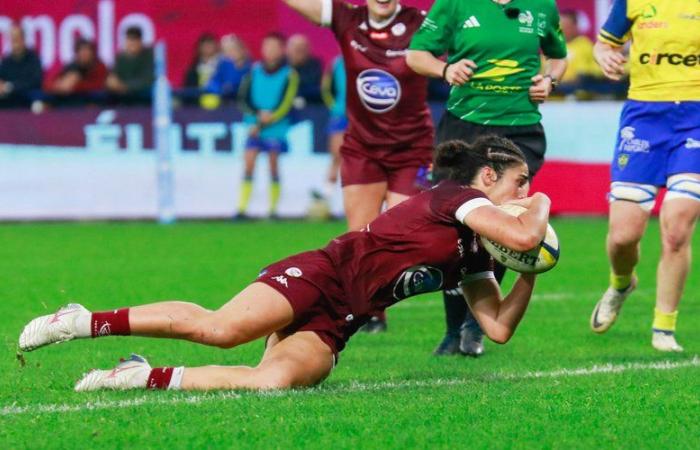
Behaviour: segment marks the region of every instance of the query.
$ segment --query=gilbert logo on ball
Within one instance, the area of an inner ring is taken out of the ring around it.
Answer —
[[[397,105],[401,97],[401,86],[397,79],[392,75],[380,69],[367,69],[359,74],[356,81],[356,85],[359,96],[364,106],[369,110],[376,113],[384,113],[389,111]]]
[[[513,270],[522,273],[542,273],[552,269],[557,263],[559,258],[560,250],[558,238],[553,228],[548,224],[546,233],[542,242],[534,248],[525,252],[516,251],[496,242],[481,236],[481,242],[484,247],[493,257],[496,261]],[[499,206],[502,210],[514,216],[518,216],[527,210],[523,207],[509,204]]]

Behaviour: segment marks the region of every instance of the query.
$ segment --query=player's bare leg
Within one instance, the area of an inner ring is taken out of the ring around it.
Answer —
[[[312,201],[309,208],[308,213],[309,218],[316,220],[325,220],[331,218],[331,202],[335,192],[339,176],[340,160],[340,146],[342,145],[344,133],[342,131],[329,135],[329,152],[331,159],[324,184],[320,188],[311,190]]]
[[[96,337],[111,335],[130,335],[182,339],[207,345],[229,348],[267,335],[288,325],[293,319],[293,310],[286,298],[273,288],[262,283],[253,283],[218,310],[211,311],[193,303],[172,301],[156,303],[125,309],[92,313],[79,305],[71,305],[61,309],[55,314],[36,318],[25,327],[20,337],[20,348],[26,352],[45,345],[77,338]]]
[[[324,380],[333,368],[334,356],[331,350],[314,332],[299,332],[287,337],[270,342],[260,363],[256,367],[240,366],[209,366],[188,368],[182,367],[164,367],[152,368],[144,358],[134,355],[118,364],[115,368],[106,370],[94,370],[84,375],[75,386],[75,391],[91,391],[103,389],[145,389],[209,390],[236,389],[265,390],[312,386]]]
[[[610,286],[596,306],[593,311],[590,322],[592,330],[597,333],[602,333],[608,330],[615,322],[624,301],[629,294],[635,289],[637,281],[634,275],[634,269],[639,260],[640,251],[639,244],[644,233],[649,219],[649,212],[642,208],[636,203],[625,201],[614,201],[610,204],[609,223],[609,229],[607,239],[607,252],[611,265]]]
[[[653,325],[652,345],[660,351],[683,351],[682,347],[675,341],[675,330],[678,306],[682,295],[691,263],[691,242],[696,222],[700,214],[700,202],[692,199],[677,198],[663,203],[660,217],[662,250],[657,272],[656,307]]]
[[[333,133],[329,139],[329,150],[331,157],[331,163],[328,170],[327,180],[333,187],[337,183],[341,160],[340,159],[340,148],[342,145],[344,137],[344,132],[337,133]]]
[[[308,331],[296,333],[280,340],[273,345],[268,347],[259,365],[255,367],[233,367],[211,366],[195,368],[185,368],[181,388],[185,390],[242,389],[282,389],[296,387],[313,386],[325,379],[333,368],[334,358],[332,351],[315,333]]]
[[[263,283],[256,282],[250,285],[216,311],[209,311],[193,303],[181,302],[165,302],[129,308],[129,323],[132,335],[183,339],[207,345],[229,348],[266,336],[290,323],[293,319],[293,310],[287,299],[275,289]]]
[[[343,193],[344,209],[347,217],[348,227],[349,231],[358,231],[378,216],[381,212],[387,191],[387,182],[378,182],[376,183],[348,185],[343,187]]]
[[[386,199],[387,209],[389,209],[395,206],[409,198],[410,196],[394,192],[388,191],[386,195]]]

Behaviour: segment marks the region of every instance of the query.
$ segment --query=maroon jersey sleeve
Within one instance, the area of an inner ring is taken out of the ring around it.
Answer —
[[[430,205],[433,212],[439,217],[441,221],[450,222],[458,222],[463,223],[465,217],[473,210],[478,207],[492,204],[485,194],[478,190],[460,185],[454,182],[443,182],[435,188],[435,194],[432,199]]]

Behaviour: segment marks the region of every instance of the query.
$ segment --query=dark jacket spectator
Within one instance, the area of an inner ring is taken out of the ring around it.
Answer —
[[[0,62],[0,106],[12,106],[29,105],[32,91],[37,91],[41,88],[43,73],[40,61],[35,52],[27,48],[22,29],[17,26],[13,26],[10,33],[11,41],[11,53]]]
[[[248,50],[243,41],[233,34],[222,37],[221,44],[223,56],[219,61],[215,72],[206,87],[206,91],[215,94],[231,98],[235,98],[238,92],[241,83],[243,79],[251,70],[251,63]]]
[[[216,37],[209,33],[205,33],[198,38],[196,53],[185,75],[184,86],[188,88],[202,88],[206,86],[216,70],[219,60],[219,52],[218,43]]]
[[[123,101],[132,102],[148,102],[150,98],[150,90],[154,81],[154,59],[153,50],[144,46],[140,28],[131,27],[126,30],[126,38],[124,51],[118,54],[113,70],[109,75],[106,83],[107,89]]]
[[[287,60],[291,67],[295,69],[299,76],[300,80],[298,95],[304,98],[308,102],[321,102],[321,83],[323,72],[323,67],[321,61],[311,55],[311,50],[309,42],[305,35],[295,34],[288,39],[286,52]]]
[[[104,90],[108,71],[106,67],[97,57],[94,43],[81,39],[75,43],[75,56],[74,60],[63,68],[58,76],[51,86],[51,92],[64,95],[73,94],[85,94],[92,93]]]

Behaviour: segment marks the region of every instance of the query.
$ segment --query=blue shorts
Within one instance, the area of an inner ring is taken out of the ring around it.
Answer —
[[[346,116],[331,116],[328,122],[327,129],[327,133],[330,135],[343,132],[347,129],[348,125],[348,121]]]
[[[628,100],[622,109],[618,136],[611,168],[612,181],[630,182],[664,187],[669,176],[680,173],[693,173],[700,174],[700,101],[674,102],[647,102]]]
[[[246,149],[256,149],[261,152],[267,152],[286,153],[288,150],[288,145],[286,139],[275,138],[271,137],[263,137],[257,136],[255,137],[249,136],[246,142]]]

